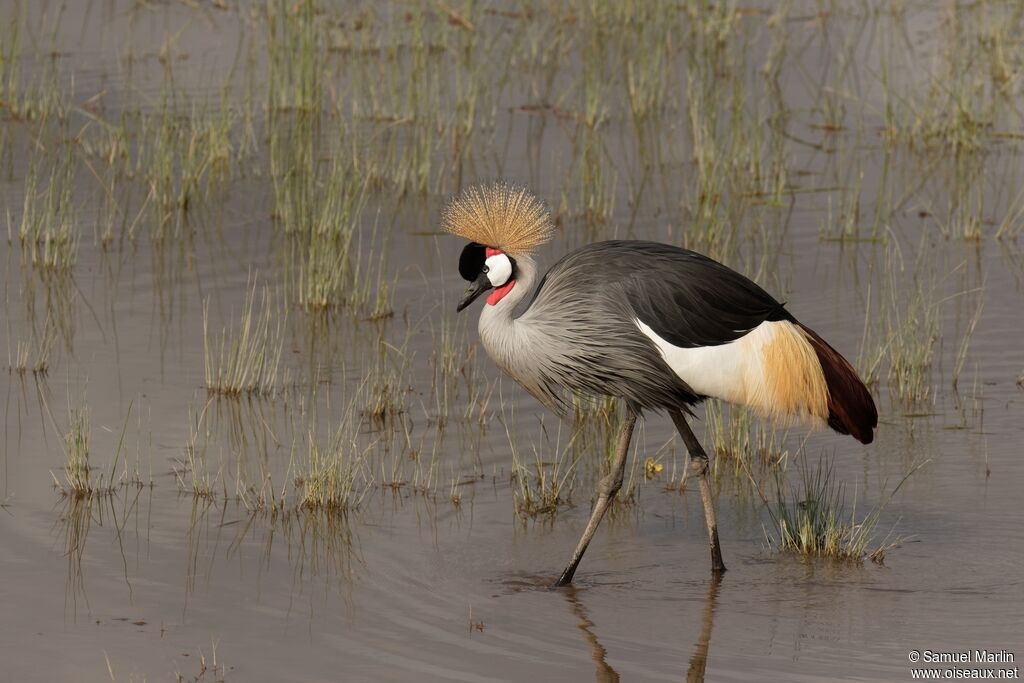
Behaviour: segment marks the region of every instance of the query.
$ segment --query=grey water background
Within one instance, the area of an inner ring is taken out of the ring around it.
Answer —
[[[363,211],[361,250],[384,260],[394,316],[377,322],[337,314],[316,325],[291,304],[262,127],[253,153],[189,221],[190,239],[154,247],[140,182],[126,215],[143,214],[137,235],[104,247],[93,235],[105,206],[88,168],[78,169],[74,190],[81,241],[71,283],[55,296],[24,261],[17,237],[30,158],[39,144],[30,119],[4,119],[2,197],[11,237],[1,242],[8,358],[30,334],[31,307],[64,317],[64,330],[46,375],[3,373],[4,447],[0,487],[0,679],[5,680],[550,680],[909,680],[908,650],[1006,649],[1020,654],[1024,533],[1021,529],[1023,269],[1018,242],[993,237],[997,225],[1020,220],[1020,76],[1009,82],[1009,119],[998,122],[966,200],[978,214],[983,237],[965,240],[955,233],[963,212],[950,153],[892,152],[883,135],[888,97],[920,93],[925,72],[938,82],[952,15],[983,11],[909,2],[904,12],[797,4],[778,16],[769,9],[734,7],[734,40],[744,40],[748,108],[787,118],[778,139],[788,170],[783,203],[752,202],[725,240],[701,241],[698,190],[683,71],[687,46],[681,37],[665,81],[682,102],[637,133],[614,88],[587,95],[586,50],[574,23],[553,34],[513,27],[532,21],[521,5],[441,6],[398,3],[376,11],[389,21],[420,12],[437,33],[462,31],[454,17],[473,16],[473,30],[496,43],[478,79],[500,83],[460,165],[438,143],[426,193],[401,194],[384,181]],[[860,516],[885,501],[875,535],[901,539],[880,564],[806,560],[769,547],[770,518],[760,501],[726,478],[718,488],[719,525],[728,571],[720,585],[710,581],[699,496],[667,484],[679,454],[667,419],[649,416],[632,466],[637,501],[607,519],[569,591],[547,591],[585,524],[594,474],[582,465],[571,503],[552,517],[517,516],[511,453],[564,447],[558,422],[481,357],[473,357],[475,385],[492,387],[484,408],[461,387],[450,414],[464,404],[488,419],[453,419],[439,437],[434,363],[443,319],[451,320],[465,357],[475,350],[475,308],[456,318],[458,240],[437,233],[438,210],[459,185],[496,176],[526,184],[561,216],[561,236],[538,255],[547,264],[575,245],[610,236],[648,238],[702,247],[754,277],[852,360],[888,353],[884,316],[906,314],[922,282],[939,325],[925,399],[909,405],[895,395],[883,372],[874,388],[882,417],[874,445],[793,426],[784,438],[793,460],[827,458]],[[266,15],[274,4],[100,2],[4,4],[3,16],[23,18],[21,74],[29,80],[56,64],[54,85],[71,103],[72,134],[132,111],[158,112],[168,91],[210,117],[228,101],[264,125]],[[401,428],[372,436],[374,484],[346,516],[254,512],[233,493],[236,479],[272,471],[278,488],[289,480],[298,431],[328,432],[381,357],[400,365]],[[204,376],[204,302],[214,331],[237,321],[254,278],[273,285],[289,321],[282,364],[292,379],[286,399],[208,400]],[[125,432],[124,456],[145,483],[77,506],[53,487],[63,476],[62,434],[70,405],[89,405],[93,466],[107,469]],[[324,5],[330,82],[349,84],[356,6]],[[182,485],[183,462],[199,431],[209,443],[207,468],[224,495],[200,499]],[[605,100],[598,161],[585,161],[586,135],[572,118],[589,97]],[[509,64],[509,55],[534,55],[530,41],[567,41],[550,73]],[[356,120],[346,132],[369,158],[391,133],[385,123]],[[789,42],[776,89],[763,85],[778,25]],[[863,234],[837,240],[835,230],[853,202]],[[642,461],[655,453],[667,466],[660,478],[643,481]],[[409,452],[431,453],[430,474],[416,480]],[[966,337],[966,360],[954,389],[951,375]],[[386,153],[405,154],[405,137]],[[825,126],[830,110],[844,125]]]

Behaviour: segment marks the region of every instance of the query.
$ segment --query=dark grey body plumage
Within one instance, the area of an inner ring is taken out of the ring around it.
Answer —
[[[671,370],[649,338],[642,333],[635,321],[642,321],[664,339],[679,347],[714,346],[734,341],[767,320],[793,320],[782,304],[745,276],[696,252],[656,242],[615,240],[590,244],[563,257],[548,270],[519,319],[557,334],[550,335],[560,347],[549,362],[541,362],[536,369],[540,393],[530,388],[542,401],[558,411],[564,408],[563,388],[590,394],[620,397],[637,410],[688,410],[688,406],[704,399]]]

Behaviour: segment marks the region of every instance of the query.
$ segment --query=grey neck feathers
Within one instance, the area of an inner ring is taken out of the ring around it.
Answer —
[[[515,311],[518,305],[531,295],[537,275],[537,267],[531,257],[517,257],[518,270],[515,287],[495,305],[485,304],[479,320],[479,332],[483,346],[493,361],[537,399],[558,414],[565,415],[563,388],[571,384],[574,350],[574,336],[566,330],[562,316],[546,314],[535,301],[516,318]]]
[[[528,337],[531,332],[529,323],[514,317],[514,312],[518,304],[530,295],[536,278],[537,266],[530,256],[521,256],[516,259],[517,268],[516,283],[512,290],[495,305],[485,304],[480,316],[478,328],[482,342],[492,360],[521,383],[524,378],[520,368],[522,343],[524,337]]]

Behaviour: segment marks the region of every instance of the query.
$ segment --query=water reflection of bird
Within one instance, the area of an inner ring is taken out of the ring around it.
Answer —
[[[564,594],[577,621],[577,627],[583,634],[595,666],[595,682],[600,683],[614,683],[620,680],[620,676],[608,661],[609,654],[606,648],[600,641],[597,634],[597,627],[583,604],[582,595],[576,587],[570,584]],[[721,585],[721,576],[715,575],[709,585],[701,620],[701,628],[689,660],[686,679],[688,683],[704,683],[718,593]]]
[[[721,581],[720,577],[716,576],[709,585],[707,598],[702,616],[701,631],[690,659],[687,674],[687,683],[704,683],[706,669],[716,604]]]
[[[479,333],[490,358],[540,401],[561,414],[566,410],[565,390],[624,399],[626,414],[610,473],[600,481],[597,499],[588,524],[557,585],[569,583],[612,498],[621,487],[627,453],[636,420],[643,410],[668,411],[689,452],[691,470],[698,478],[709,536],[713,572],[724,572],[707,469],[709,459],[686,421],[690,406],[709,397],[751,407],[768,416],[805,418],[870,444],[878,418],[873,400],[851,365],[817,334],[797,321],[779,302],[748,278],[701,254],[660,243],[637,241],[610,241],[591,244],[562,257],[532,289],[539,273],[531,252],[551,238],[553,230],[546,208],[528,192],[500,184],[468,190],[448,205],[442,218],[445,229],[470,241],[460,256],[459,273],[471,283],[457,309],[462,310],[484,293],[490,291],[479,321]],[[517,315],[516,308],[533,292],[527,307]]]
[[[582,632],[587,643],[591,649],[591,658],[595,664],[595,682],[600,683],[617,683],[620,679],[619,674],[607,661],[607,650],[600,642],[595,632],[595,625],[588,615],[575,586],[570,585],[566,594],[566,598],[574,615],[577,619],[577,628]]]

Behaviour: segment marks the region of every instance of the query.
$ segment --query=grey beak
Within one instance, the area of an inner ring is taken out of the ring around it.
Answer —
[[[457,312],[460,312],[467,307],[482,294],[492,287],[486,273],[481,273],[474,282],[469,285],[466,290],[463,298],[457,306]]]

